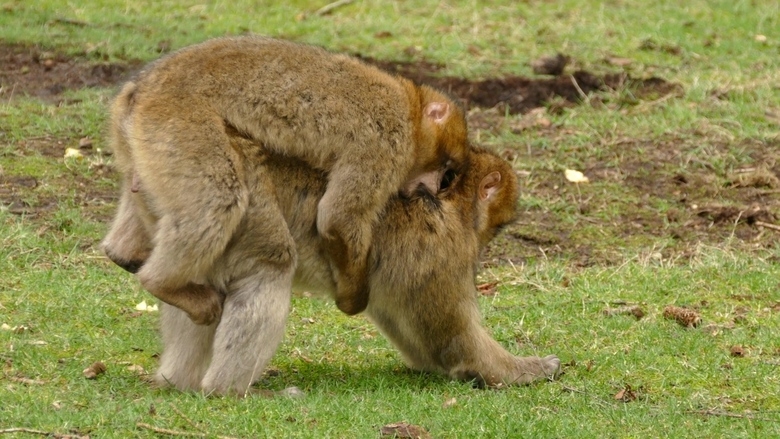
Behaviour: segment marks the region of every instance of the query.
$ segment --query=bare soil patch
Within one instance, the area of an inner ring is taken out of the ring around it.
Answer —
[[[619,263],[638,249],[648,249],[648,258],[684,261],[695,255],[697,246],[729,243],[749,249],[764,249],[776,246],[780,232],[775,225],[780,221],[780,164],[777,160],[778,141],[753,140],[732,142],[689,135],[682,139],[673,135],[652,139],[594,139],[594,150],[527,149],[524,145],[508,146],[502,153],[518,168],[523,196],[520,219],[487,250],[486,264],[509,260],[515,263],[547,257],[562,257],[582,266]],[[602,75],[582,71],[535,78],[513,76],[478,80],[441,76],[442,67],[428,62],[394,62],[365,59],[382,68],[449,92],[469,109],[469,123],[474,131],[507,128],[505,114],[523,114],[513,119],[511,130],[531,130],[563,146],[568,132],[551,124],[543,114],[586,103],[612,111],[627,103],[614,101],[630,96],[629,106],[656,99],[673,99],[682,93],[682,86],[657,78],[635,78],[621,72]],[[141,67],[140,61],[120,64],[99,63],[32,48],[0,44],[0,98],[10,102],[18,95],[34,96],[56,105],[63,91],[70,89],[115,86]],[[0,174],[0,202],[11,212],[46,219],[61,201],[81,206],[87,218],[105,219],[116,196],[111,182],[116,177],[109,168],[99,170],[91,181],[75,172],[44,182],[32,176],[15,174],[11,168]],[[21,155],[39,154],[61,164],[64,144],[74,144],[77,139],[52,139],[43,137],[27,139],[15,146]],[[575,185],[566,181],[562,171],[538,163],[563,162],[574,157],[592,183]],[[62,190],[42,192],[41,187],[59,186]]]
[[[33,46],[12,45],[0,43],[0,93],[0,98],[8,99],[19,94],[37,97],[50,102],[56,102],[63,91],[70,89],[78,89],[86,87],[102,87],[111,86],[129,77],[130,74],[141,67],[142,62],[118,63],[99,63],[69,57]]]

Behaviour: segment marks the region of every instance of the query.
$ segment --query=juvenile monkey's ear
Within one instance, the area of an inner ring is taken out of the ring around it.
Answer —
[[[437,124],[442,124],[446,122],[451,112],[450,104],[445,102],[431,102],[426,105],[423,113],[425,118],[426,118]]]
[[[493,171],[482,179],[479,185],[478,190],[478,194],[480,201],[484,201],[494,196],[496,192],[500,189],[501,175],[499,171]]]

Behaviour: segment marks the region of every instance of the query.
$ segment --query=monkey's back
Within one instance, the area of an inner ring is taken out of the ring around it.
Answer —
[[[151,130],[164,126],[176,126],[175,121],[185,122],[182,127],[205,124],[224,124],[255,140],[261,141],[273,151],[303,159],[313,166],[328,170],[340,154],[356,153],[348,148],[369,148],[377,161],[401,154],[413,155],[414,142],[408,80],[392,76],[354,58],[328,52],[321,48],[268,38],[252,36],[216,39],[182,49],[153,63],[138,75],[133,118]]]

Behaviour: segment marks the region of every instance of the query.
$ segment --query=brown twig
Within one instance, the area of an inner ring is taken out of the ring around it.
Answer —
[[[206,433],[195,432],[191,432],[176,430],[174,430],[158,427],[153,426],[149,424],[139,422],[135,424],[137,427],[146,429],[162,434],[173,436],[201,437],[206,437]]]
[[[90,23],[84,21],[73,19],[62,17],[57,17],[52,20],[56,23],[70,25],[80,27],[87,27],[91,26]]]
[[[314,14],[319,16],[323,16],[333,12],[336,9],[354,2],[354,0],[338,0],[324,6],[316,11]]]
[[[576,79],[573,75],[570,75],[570,80],[573,85],[580,96],[583,100],[583,101],[587,103],[591,101],[589,97],[582,89],[579,85]]]
[[[84,439],[89,437],[76,434],[63,434],[21,427],[15,427],[13,428],[0,429],[0,435],[4,434],[23,433],[47,436],[57,439]]]
[[[188,417],[179,409],[174,405],[171,403],[170,405],[173,410],[188,423],[194,428],[199,431],[203,432],[203,429],[195,423]]]
[[[780,225],[777,225],[760,221],[755,221],[754,225],[761,227],[771,229],[776,231],[780,231]]]
[[[150,430],[156,433],[172,436],[193,437],[206,437],[211,436],[210,434],[198,432],[191,432],[179,430],[175,430],[152,426],[152,425],[140,422],[136,423],[137,427]],[[223,436],[217,435],[216,437],[219,439],[238,439],[230,436]]]
[[[741,414],[729,412],[721,410],[711,409],[705,410],[689,410],[686,412],[690,413],[703,415],[710,416],[717,416],[734,418],[767,421],[773,421],[777,422],[778,420],[774,419],[759,417],[750,413]]]
[[[22,377],[8,376],[6,378],[11,381],[23,384],[30,385],[45,385],[46,383],[45,381],[27,378]]]
[[[8,428],[0,430],[0,434],[21,433],[35,434],[42,435],[51,435],[54,433],[44,431],[31,429],[22,427],[16,427],[12,428]]]

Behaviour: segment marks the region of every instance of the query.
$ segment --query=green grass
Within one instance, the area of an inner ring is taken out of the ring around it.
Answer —
[[[155,59],[164,45],[176,48],[214,36],[250,32],[279,36],[385,59],[437,61],[445,65],[444,74],[475,78],[530,73],[529,60],[559,51],[574,56],[575,67],[600,72],[620,70],[604,62],[608,55],[631,58],[627,70],[635,77],[659,76],[682,85],[685,93],[677,99],[635,101],[622,90],[606,94],[605,105],[582,105],[549,114],[555,130],[489,130],[479,133],[482,144],[518,152],[515,167],[524,173],[520,223],[511,230],[551,238],[563,249],[484,270],[479,279],[500,281],[498,295],[480,298],[485,322],[499,342],[518,355],[556,353],[567,366],[557,382],[493,391],[405,370],[397,354],[366,319],[343,317],[329,301],[295,298],[284,342],[272,364],[279,374],[262,380],[261,387],[276,390],[295,385],[306,391],[306,398],[217,398],[150,388],[134,365],[153,372],[159,348],[155,313],[138,313],[134,305],[151,298],[132,278],[105,260],[97,248],[113,207],[116,175],[104,168],[108,158],[95,154],[79,161],[62,160],[63,151],[87,136],[103,149],[106,106],[114,89],[67,91],[66,100],[56,105],[26,97],[0,100],[0,198],[17,196],[34,208],[49,207],[30,217],[0,209],[0,324],[27,327],[23,332],[0,331],[0,429],[22,427],[61,434],[72,432],[93,437],[158,437],[136,423],[183,431],[202,431],[209,437],[377,437],[382,425],[403,421],[425,427],[435,437],[780,437],[780,248],[770,243],[777,232],[766,228],[760,246],[738,234],[714,235],[692,248],[678,249],[667,231],[637,227],[629,223],[677,208],[673,201],[652,197],[649,210],[642,207],[644,193],[630,190],[622,180],[597,179],[577,189],[565,186],[562,169],[594,169],[605,164],[633,171],[624,175],[662,180],[675,172],[711,172],[716,183],[707,200],[717,200],[735,168],[771,163],[780,145],[778,126],[765,112],[780,109],[780,2],[720,1],[664,2],[612,1],[512,2],[355,2],[321,18],[310,14],[327,2],[262,2],[108,1],[74,2],[43,0],[5,2],[0,9],[0,41],[35,45],[99,62]],[[692,306],[704,320],[698,328],[685,328],[662,316],[666,305]],[[625,315],[608,316],[602,311],[623,303],[638,304],[646,314],[640,321]],[[85,380],[81,371],[95,361],[104,361],[109,371],[95,380]],[[36,189],[13,187],[14,177],[35,177]],[[497,243],[509,257],[522,251],[509,239]],[[636,399],[625,403],[614,396],[628,385]],[[671,145],[681,152],[671,158],[659,154]],[[579,264],[585,248],[595,263]],[[742,346],[744,357],[731,356],[732,346]],[[581,202],[588,201],[590,212],[581,213]]]

